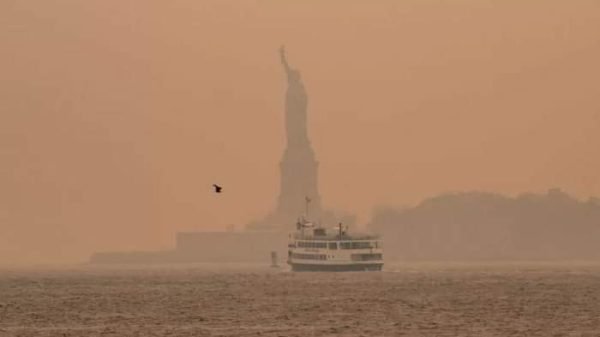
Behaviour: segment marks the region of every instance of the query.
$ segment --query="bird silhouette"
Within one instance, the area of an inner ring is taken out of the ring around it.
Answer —
[[[214,187],[215,191],[215,193],[221,193],[222,191],[222,187],[216,184],[211,185]]]

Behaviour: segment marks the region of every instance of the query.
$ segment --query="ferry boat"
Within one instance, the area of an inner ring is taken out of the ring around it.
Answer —
[[[288,263],[294,271],[381,271],[383,264],[383,251],[382,242],[379,236],[363,234],[348,234],[348,227],[344,228],[341,223],[333,230],[329,232],[324,228],[310,221],[306,217],[301,217],[296,224],[296,232],[291,234],[288,246]]]

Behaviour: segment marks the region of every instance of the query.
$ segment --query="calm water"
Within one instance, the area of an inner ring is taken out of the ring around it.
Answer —
[[[397,264],[380,273],[295,273],[258,266],[226,266],[202,265],[170,267],[124,268],[75,267],[41,271],[0,269],[0,336],[600,336],[600,266],[587,264],[516,264],[473,265]]]

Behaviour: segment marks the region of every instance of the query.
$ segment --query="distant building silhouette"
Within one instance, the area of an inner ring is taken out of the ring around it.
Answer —
[[[483,259],[520,260],[527,259],[600,259],[600,206],[594,197],[585,202],[577,200],[558,189],[551,189],[545,194],[523,194],[514,199],[497,194],[472,192],[442,195],[425,200],[415,207],[401,210],[389,209],[380,209],[375,212],[369,227],[384,236],[387,257],[391,259],[460,260]]]

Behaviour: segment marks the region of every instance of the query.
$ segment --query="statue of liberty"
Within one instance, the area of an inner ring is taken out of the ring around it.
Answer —
[[[307,93],[298,70],[292,68],[287,61],[284,46],[279,49],[282,64],[286,73],[288,85],[285,98],[285,118],[287,141],[290,146],[304,145],[308,143],[307,124],[307,110],[308,100]]]
[[[307,93],[298,70],[293,68],[289,65],[283,45],[279,50],[280,60],[287,78],[287,87],[285,97],[285,127],[287,142],[280,164],[280,189],[276,207],[272,212],[263,219],[247,225],[247,228],[252,230],[269,229],[288,230],[296,221],[300,215],[309,213],[305,207],[310,199],[310,218],[314,220],[322,220],[326,223],[336,223],[332,220],[338,220],[331,211],[322,210],[321,200],[318,189],[318,162],[309,140],[307,127],[308,103]]]

